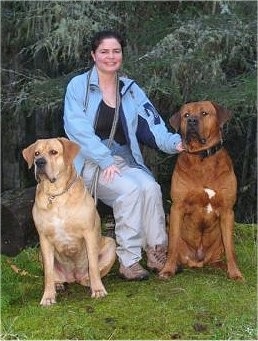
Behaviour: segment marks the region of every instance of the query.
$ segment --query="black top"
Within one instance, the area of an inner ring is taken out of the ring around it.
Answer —
[[[96,135],[100,137],[103,140],[108,139],[109,137],[113,122],[114,118],[115,110],[116,109],[109,106],[102,100],[100,104],[100,106],[97,119],[97,123],[95,131]],[[122,145],[127,144],[122,124],[120,114],[119,116],[116,129],[116,131],[114,137],[114,141]]]

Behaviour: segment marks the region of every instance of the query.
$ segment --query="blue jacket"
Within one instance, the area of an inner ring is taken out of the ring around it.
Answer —
[[[68,84],[65,97],[64,114],[64,129],[69,139],[75,141],[80,145],[81,149],[74,162],[77,172],[80,173],[86,159],[92,160],[103,169],[113,164],[114,162],[111,151],[94,132],[94,122],[96,114],[102,98],[102,94],[98,84],[98,73],[94,65],[89,81],[89,91],[87,108],[85,105],[85,98],[89,71],[83,74],[74,77]],[[180,135],[171,133],[167,130],[164,122],[142,89],[133,80],[123,77],[119,77],[123,85],[121,89],[121,108],[120,113],[126,138],[134,159],[139,166],[147,170],[143,158],[140,148],[139,143],[145,144],[153,148],[158,149],[166,153],[171,154],[177,153],[176,146],[181,140]]]

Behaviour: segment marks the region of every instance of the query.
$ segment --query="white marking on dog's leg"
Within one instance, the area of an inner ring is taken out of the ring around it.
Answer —
[[[206,208],[208,213],[210,213],[214,210],[213,209],[210,203],[206,206]]]

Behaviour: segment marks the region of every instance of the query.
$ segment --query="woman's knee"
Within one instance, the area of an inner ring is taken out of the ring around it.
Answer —
[[[139,200],[140,195],[141,196],[142,192],[137,183],[131,179],[126,179],[124,176],[123,180],[121,179],[120,178],[118,182],[111,184],[99,184],[98,189],[98,193],[100,198],[104,203],[109,205],[109,206],[113,207],[117,204],[123,202],[128,204],[128,199],[133,202],[135,202],[135,200]]]
[[[148,194],[148,193],[156,196],[160,196],[161,194],[161,188],[159,184],[153,179],[152,181],[152,179],[141,183],[141,191]]]

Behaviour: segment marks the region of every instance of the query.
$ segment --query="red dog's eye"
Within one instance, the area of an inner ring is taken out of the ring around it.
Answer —
[[[189,113],[185,113],[184,116],[186,118],[190,116],[190,114]]]
[[[206,112],[202,112],[203,117],[204,116],[207,116],[209,114]]]
[[[36,156],[37,156],[41,154],[37,151],[33,154]]]
[[[55,150],[51,150],[50,153],[51,155],[55,155],[59,153]]]

